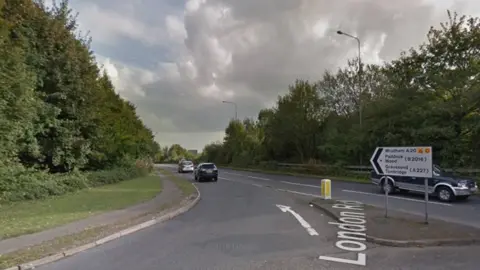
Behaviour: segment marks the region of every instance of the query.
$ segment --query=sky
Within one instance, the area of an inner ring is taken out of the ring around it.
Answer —
[[[480,16],[480,0],[336,0],[127,0],[70,0],[70,7],[79,14],[77,19],[81,33],[89,33],[93,40],[92,47],[99,65],[106,70],[120,95],[135,104],[139,115],[147,126],[156,134],[155,138],[160,145],[165,146],[177,143],[188,149],[202,150],[206,144],[223,139],[225,127],[235,115],[234,105],[222,101],[236,102],[238,110],[238,118],[256,117],[260,109],[273,106],[278,96],[287,93],[289,85],[297,79],[319,80],[325,70],[335,70],[345,65],[347,60],[357,56],[357,45],[355,40],[335,34],[340,30],[359,37],[362,43],[362,61],[377,64],[397,58],[401,52],[424,42],[429,27],[447,20],[447,8],[462,14]]]

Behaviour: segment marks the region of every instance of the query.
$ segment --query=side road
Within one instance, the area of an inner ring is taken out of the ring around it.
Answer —
[[[152,200],[123,209],[100,214],[61,226],[36,233],[11,238],[0,241],[0,269],[14,266],[20,269],[30,269],[26,266],[20,267],[22,264],[56,254],[71,255],[71,248],[80,248],[86,244],[92,247],[100,243],[96,242],[106,242],[127,234],[126,230],[130,233],[149,226],[145,223],[150,222],[152,226],[158,218],[160,222],[181,213],[180,208],[190,208],[198,201],[200,193],[187,180],[176,178],[164,170],[160,175],[159,181],[162,181],[162,191]],[[114,237],[115,232],[123,231],[121,235]],[[141,228],[133,228],[141,225]],[[106,240],[100,238],[112,238]],[[164,215],[169,218],[163,219]]]

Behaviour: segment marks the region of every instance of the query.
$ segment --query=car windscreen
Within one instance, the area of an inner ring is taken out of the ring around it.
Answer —
[[[185,166],[189,166],[194,164],[190,161],[185,161],[187,162],[183,162],[184,167]]]
[[[215,165],[213,164],[205,164],[201,166],[203,167],[201,168],[206,169],[215,169]]]

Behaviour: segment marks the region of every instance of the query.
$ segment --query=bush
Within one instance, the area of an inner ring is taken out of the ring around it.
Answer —
[[[95,187],[108,184],[112,184],[138,177],[147,175],[151,172],[153,165],[150,160],[140,160],[134,164],[126,165],[108,170],[89,172],[83,172],[75,171],[67,173],[61,173],[53,174],[43,171],[28,169],[19,164],[14,164],[10,166],[0,166],[0,202],[7,202],[42,199],[80,190],[89,187]]]
[[[130,179],[145,175],[142,170],[139,170],[135,167],[131,166],[130,168],[117,168],[110,170],[97,171],[88,173],[88,183],[90,187],[102,186],[102,185],[118,183],[119,182]]]
[[[145,159],[140,159],[135,162],[135,166],[138,172],[142,175],[146,175],[153,171],[154,165],[154,163],[153,159],[149,158],[143,158]]]
[[[153,160],[148,158],[135,161],[135,165],[133,166],[133,162],[129,164],[126,160],[123,163],[123,167],[119,167],[112,169],[108,170],[96,171],[88,173],[88,183],[90,187],[99,186],[107,184],[111,184],[134,178],[148,175],[153,169]]]
[[[79,172],[74,172],[62,174],[51,174],[45,171],[40,171],[31,169],[27,169],[20,165],[13,165],[8,167],[0,167],[0,201],[15,201],[41,199],[53,196],[60,195],[87,187],[87,180],[85,176]]]

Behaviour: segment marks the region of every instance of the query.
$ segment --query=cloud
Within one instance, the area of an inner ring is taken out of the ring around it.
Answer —
[[[418,1],[350,0],[337,1],[323,0],[196,0],[183,1],[175,0],[139,0],[121,4],[117,1],[103,0],[93,2],[76,0],[71,2],[74,8],[78,11],[81,29],[90,30],[93,38],[93,47],[99,59],[109,73],[119,93],[136,104],[140,115],[157,135],[157,140],[163,144],[179,143],[190,148],[201,149],[205,143],[221,139],[226,125],[234,113],[234,107],[221,101],[228,100],[238,103],[238,117],[255,117],[260,109],[273,103],[277,97],[288,90],[288,85],[298,78],[314,80],[319,79],[324,71],[342,66],[357,54],[355,40],[335,34],[339,29],[362,38],[362,59],[369,63],[379,63],[398,57],[401,51],[424,42],[429,27],[447,19],[445,10],[450,8],[473,15],[480,14],[480,4],[473,0]]]

